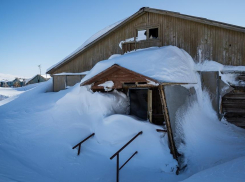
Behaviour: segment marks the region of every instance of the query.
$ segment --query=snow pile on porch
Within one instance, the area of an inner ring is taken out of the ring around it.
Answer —
[[[157,81],[161,82],[182,83],[196,83],[197,81],[195,73],[195,65],[193,60],[189,54],[185,51],[174,46],[167,46],[163,47],[156,47],[139,50],[128,53],[121,56],[117,56],[107,60],[101,61],[95,65],[87,75],[83,78],[81,82],[84,82],[115,64],[117,64],[123,67],[151,78]]]

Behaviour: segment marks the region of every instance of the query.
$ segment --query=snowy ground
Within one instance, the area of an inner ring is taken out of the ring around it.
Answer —
[[[145,121],[139,121],[136,119],[128,116],[122,115],[126,110],[126,103],[125,95],[115,92],[110,94],[92,93],[78,84],[72,88],[56,93],[51,92],[45,93],[48,87],[52,86],[52,81],[41,83],[35,88],[22,93],[18,98],[0,107],[0,116],[1,120],[0,125],[0,180],[5,181],[75,181],[83,179],[83,181],[115,181],[116,160],[110,160],[109,158],[130,139],[142,129],[143,135],[139,137],[122,152],[120,156],[121,164],[137,150],[139,153],[121,170],[120,177],[121,181],[159,181],[166,180],[177,181],[187,178],[183,175],[175,176],[176,161],[172,159],[167,143],[167,138],[154,130],[158,127]],[[72,150],[72,147],[92,132],[96,133],[94,137],[89,140],[82,146],[81,155],[77,157],[77,150]]]
[[[179,176],[175,175],[177,163],[170,153],[167,135],[155,131],[160,127],[127,115],[128,103],[127,98],[124,94],[114,91],[109,93],[91,92],[88,87],[82,87],[78,84],[60,92],[48,92],[52,86],[52,79],[46,82],[15,89],[11,88],[0,88],[0,95],[8,97],[0,102],[0,181],[7,181],[44,182],[55,181],[59,182],[74,181],[92,182],[90,181],[114,182],[116,177],[116,159],[110,160],[112,155],[140,131],[144,132],[124,150],[120,154],[120,164],[123,164],[137,149],[138,153],[120,172],[120,181],[128,182],[135,181],[145,182],[170,181],[184,181],[188,182],[197,181],[245,181],[245,130],[232,125],[223,120],[220,122],[211,105],[210,97],[206,92],[201,90],[200,78],[193,68],[195,67],[201,70],[203,65],[196,66],[191,62],[181,65],[181,75],[191,77],[188,72],[192,71],[198,84],[194,84],[198,100],[190,101],[188,106],[183,110],[179,109],[176,114],[178,118],[177,124],[178,128],[178,133],[183,139],[182,143],[177,149],[184,157],[182,162],[188,166]],[[77,149],[72,151],[72,147],[89,135],[95,131],[95,136],[91,138],[82,145],[80,156],[77,156]],[[180,61],[179,56],[183,58],[183,61],[194,61],[183,52],[170,47],[172,51],[168,58],[172,57],[173,53],[178,53],[174,58]],[[119,63],[124,64],[122,55],[99,64],[105,69],[112,64]],[[169,65],[169,73],[179,67],[172,63],[164,65],[164,70]],[[142,54],[142,50],[138,52],[127,54],[126,57],[136,56],[138,53]],[[162,55],[159,51],[168,49],[151,49]],[[154,73],[154,68],[149,67],[150,71],[144,73]],[[150,53],[150,48],[142,55]],[[97,70],[94,69],[88,77]],[[205,64],[206,69],[211,66]],[[165,75],[169,80],[172,77]],[[217,67],[212,63],[211,67]],[[163,72],[159,69],[159,73]]]
[[[139,152],[120,172],[120,181],[201,181],[214,181],[223,179],[218,181],[230,181],[235,178],[235,182],[245,178],[244,166],[245,143],[245,132],[241,129],[218,121],[211,111],[202,111],[197,103],[193,104],[183,117],[183,127],[187,132],[185,138],[186,144],[181,150],[185,153],[188,167],[179,177],[175,175],[176,162],[172,159],[167,143],[167,137],[154,131],[158,127],[145,121],[140,121],[130,116],[122,115],[125,111],[126,101],[124,95],[116,92],[110,94],[92,93],[85,87],[80,87],[78,84],[72,88],[56,93],[46,92],[53,83],[49,81],[39,84],[35,88],[25,91],[14,100],[0,107],[0,161],[0,181],[79,181],[115,181],[116,160],[109,160],[110,156],[126,143],[129,139],[142,130],[143,134],[130,144],[120,155],[121,164],[137,150]],[[77,150],[72,150],[72,146],[93,132],[97,133],[94,137],[85,142],[82,147],[80,156],[77,156]],[[204,93],[203,100],[207,99]],[[197,115],[192,114],[197,111]]]
[[[0,87],[0,106],[5,104],[17,98],[18,98],[18,96],[26,91],[36,87],[39,84],[32,84],[24,87],[12,88]]]

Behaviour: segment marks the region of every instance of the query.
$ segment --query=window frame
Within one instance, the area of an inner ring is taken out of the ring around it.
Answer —
[[[156,25],[142,26],[139,26],[135,27],[135,33],[134,40],[136,43],[136,39],[137,37],[138,31],[142,30],[146,30],[146,40],[141,40],[137,42],[146,41],[159,41],[161,40],[160,27],[161,27],[160,24]],[[151,29],[155,29],[153,28],[158,28],[158,38],[156,39],[150,39],[149,34],[149,30]]]

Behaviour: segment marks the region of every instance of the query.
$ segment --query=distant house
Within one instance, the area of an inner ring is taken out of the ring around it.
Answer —
[[[43,82],[49,80],[45,78],[41,75],[39,74],[38,74],[36,75],[30,79],[26,80],[25,84],[27,85],[37,83]]]
[[[1,81],[0,83],[0,87],[9,87],[9,84],[8,86],[7,81]]]
[[[18,78],[16,78],[12,81],[10,81],[6,82],[9,87],[21,87],[25,85],[24,79]]]

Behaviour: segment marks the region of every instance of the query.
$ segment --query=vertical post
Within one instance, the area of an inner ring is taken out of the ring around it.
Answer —
[[[170,145],[170,150],[173,156],[173,158],[177,160],[177,152],[176,150],[174,141],[172,132],[171,125],[168,113],[167,104],[165,98],[165,94],[162,87],[164,86],[160,85],[158,89],[159,89],[160,99],[161,97],[162,110],[163,110],[162,112],[164,113],[166,122],[168,137]]]
[[[148,107],[148,118],[151,123],[152,123],[152,90],[149,90],[148,88],[148,103],[147,101]]]
[[[117,155],[117,182],[119,182],[119,152]]]
[[[80,153],[81,144],[79,144],[78,153],[77,155],[81,154]]]

